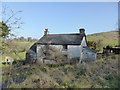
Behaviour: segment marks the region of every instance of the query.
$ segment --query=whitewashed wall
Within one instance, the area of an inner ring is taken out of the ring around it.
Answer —
[[[64,54],[68,56],[68,59],[77,58],[81,58],[82,50],[83,46],[87,46],[86,42],[85,37],[84,37],[81,43],[81,45],[68,45],[68,49],[66,50],[63,49],[63,45],[48,45],[54,48],[56,48]],[[45,49],[43,47],[46,45],[39,45],[38,43],[37,48],[37,59],[40,60],[41,58],[41,61],[44,56],[42,49]]]
[[[63,46],[61,45],[48,45],[51,47],[56,48],[60,51],[64,50],[63,49]]]
[[[87,46],[86,40],[84,36],[83,39],[81,42],[81,46]]]
[[[87,46],[86,38],[84,36],[82,42],[81,40],[80,50],[81,54],[80,52],[80,60],[79,58],[80,62],[82,59],[83,47],[86,46]]]
[[[58,50],[63,52],[62,53],[68,56],[68,59],[76,58],[80,57],[80,47],[82,46],[78,45],[70,45],[66,46],[69,48],[66,50],[63,49],[63,45],[49,45],[52,46],[54,48],[60,49]]]
[[[43,50],[45,45],[39,45],[38,43],[37,48],[37,60],[42,60],[43,57],[44,59],[44,55]],[[63,46],[61,45],[48,45],[54,48],[57,48],[58,50],[62,51]]]
[[[81,54],[80,49],[80,45],[69,45],[68,48],[68,59],[76,58],[80,57],[80,52]]]
[[[62,45],[48,45],[54,48],[56,48],[63,53],[67,55],[68,55],[68,59],[77,58],[75,57],[80,57],[80,45],[68,45],[68,47],[67,51],[64,50]],[[42,59],[44,56],[42,49],[43,49],[44,45],[37,45],[37,59],[41,60],[39,59],[43,60]]]

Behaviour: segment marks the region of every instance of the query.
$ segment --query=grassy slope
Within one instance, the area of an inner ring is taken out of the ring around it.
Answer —
[[[104,47],[108,45],[112,46],[117,45],[119,45],[118,38],[119,40],[118,35],[119,37],[119,32],[117,31],[111,31],[107,32],[98,33],[87,35],[87,40],[90,41],[90,40],[99,41],[99,39]]]
[[[14,42],[14,46],[10,48],[13,49],[14,51],[14,49],[19,51],[23,49],[23,48],[27,49],[31,48],[29,47],[35,42],[22,41],[14,41],[13,44]],[[25,58],[26,52],[21,52],[17,53],[17,56],[15,53],[11,52],[12,53],[3,54],[1,59],[3,60],[1,61],[4,61],[6,56],[9,56],[16,60],[24,60]],[[10,49],[9,47],[6,47],[6,51]]]

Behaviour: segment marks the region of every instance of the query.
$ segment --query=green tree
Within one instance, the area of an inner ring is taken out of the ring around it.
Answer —
[[[0,37],[5,38],[7,38],[9,35],[11,30],[6,24],[5,22],[4,24],[3,20],[1,23],[0,21]]]
[[[32,37],[28,37],[27,40],[30,42],[32,42]]]

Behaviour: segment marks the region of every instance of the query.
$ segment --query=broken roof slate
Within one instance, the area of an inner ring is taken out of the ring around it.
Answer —
[[[40,44],[45,45],[43,44],[47,45],[45,44],[52,45],[80,45],[83,38],[83,36],[86,36],[83,34],[77,33],[75,34],[52,34],[44,35],[42,38],[37,41],[37,44]]]

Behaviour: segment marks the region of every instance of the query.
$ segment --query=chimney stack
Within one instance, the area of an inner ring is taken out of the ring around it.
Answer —
[[[85,30],[86,29],[82,28],[80,29],[79,30],[80,34],[84,34],[85,36]]]
[[[48,29],[46,29],[45,28],[44,35],[47,35],[48,33]]]

